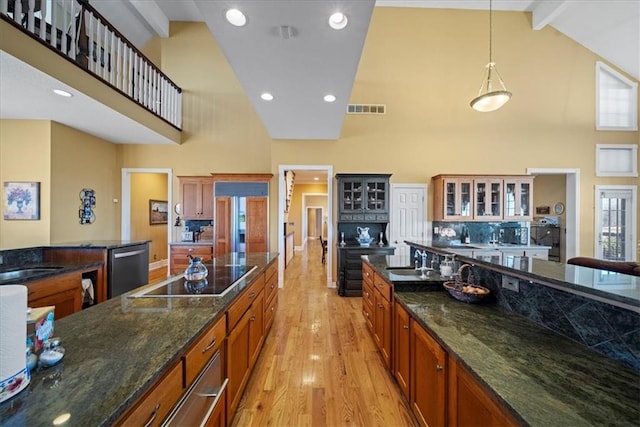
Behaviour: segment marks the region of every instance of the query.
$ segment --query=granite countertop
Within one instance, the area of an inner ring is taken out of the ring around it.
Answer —
[[[622,426],[637,425],[640,421],[640,374],[620,364],[555,333],[537,326],[523,317],[506,312],[494,306],[466,304],[453,299],[447,292],[396,292],[395,297],[434,337],[437,341],[478,379],[526,425],[537,426]]]
[[[532,257],[507,256],[501,257],[466,257],[462,255],[456,255],[456,259],[486,267],[498,272],[527,280],[531,280],[548,286],[555,287],[577,294],[606,301],[636,312],[640,312],[640,277],[575,265],[549,261]],[[446,247],[432,246],[431,242],[407,241],[406,243],[412,246],[442,254],[453,253]]]
[[[55,418],[63,414],[70,414],[70,425],[109,426],[158,379],[164,371],[178,361],[183,353],[207,327],[220,318],[239,294],[277,257],[277,253],[246,254],[246,263],[259,267],[241,280],[237,286],[223,297],[161,298],[129,298],[127,293],[54,322],[55,331],[54,335],[61,338],[61,345],[67,350],[63,361],[56,366],[35,372],[28,387],[16,396],[0,404],[0,417],[3,425],[50,425]],[[225,264],[234,262],[233,253],[216,258],[216,262]]]
[[[148,240],[139,240],[135,241],[125,240],[87,240],[83,241],[69,242],[51,244],[47,247],[52,248],[94,248],[113,249],[130,246],[148,243],[152,241]]]
[[[36,268],[48,268],[48,270],[36,273],[27,277],[23,277],[0,280],[0,285],[15,284],[22,284],[36,280],[44,279],[58,275],[79,271],[89,270],[95,268],[101,268],[105,264],[101,261],[90,262],[82,261],[72,261],[58,262],[43,262],[15,265],[0,269],[0,273],[18,270]]]
[[[187,241],[177,241],[175,242],[171,242],[170,245],[175,246],[213,246],[213,241],[199,241],[195,242]]]

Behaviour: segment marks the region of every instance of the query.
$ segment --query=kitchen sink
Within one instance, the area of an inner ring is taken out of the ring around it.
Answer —
[[[390,275],[409,276],[418,276],[422,273],[418,270],[414,270],[414,268],[397,268],[393,267],[391,268],[387,268],[388,271]]]
[[[4,272],[0,272],[0,282],[9,280],[18,279],[22,279],[27,278],[56,270],[63,267],[33,267],[31,268],[27,268],[9,271]]]

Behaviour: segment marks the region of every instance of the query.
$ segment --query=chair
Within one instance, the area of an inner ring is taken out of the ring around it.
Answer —
[[[325,264],[326,262],[327,245],[327,241],[322,238],[322,236],[320,236],[319,239],[321,244],[322,250],[322,256],[321,260],[322,264]]]

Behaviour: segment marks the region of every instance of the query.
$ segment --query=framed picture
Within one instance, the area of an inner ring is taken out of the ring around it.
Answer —
[[[40,220],[40,182],[4,182],[4,220]]]
[[[149,200],[149,213],[150,225],[167,224],[168,218],[168,201],[153,200]]]
[[[537,206],[536,209],[536,214],[541,215],[546,215],[550,214],[550,207],[548,206]]]

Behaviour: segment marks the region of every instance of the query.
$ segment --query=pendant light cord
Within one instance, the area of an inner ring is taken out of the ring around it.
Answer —
[[[491,65],[492,61],[492,0],[490,0],[489,21],[489,62]]]

